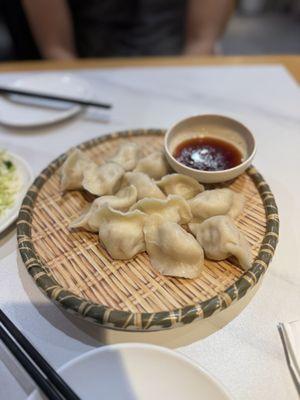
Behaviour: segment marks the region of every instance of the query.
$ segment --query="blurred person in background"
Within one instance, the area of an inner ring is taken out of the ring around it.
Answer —
[[[70,59],[82,57],[143,56],[185,54],[196,55],[215,54],[218,40],[222,35],[234,8],[234,0],[2,0],[2,13],[9,29],[15,46],[16,59],[33,59],[37,58],[52,59]]]

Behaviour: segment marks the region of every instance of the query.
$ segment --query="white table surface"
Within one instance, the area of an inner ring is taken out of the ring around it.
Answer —
[[[73,145],[108,132],[137,127],[166,127],[183,117],[199,113],[221,113],[241,120],[253,131],[257,139],[258,149],[255,164],[271,186],[278,203],[281,223],[279,244],[270,268],[256,294],[244,310],[226,326],[208,337],[177,349],[195,360],[208,371],[213,374],[228,388],[234,399],[253,400],[297,400],[297,394],[287,368],[276,325],[278,321],[288,321],[300,319],[300,236],[299,232],[300,212],[299,200],[300,192],[300,92],[298,86],[281,66],[249,67],[175,68],[88,70],[74,72],[92,83],[99,100],[111,101],[114,105],[112,112],[76,118],[47,128],[23,131],[0,127],[0,145],[23,156],[30,164],[36,174],[55,157]],[[50,302],[37,288],[27,273],[16,250],[16,236],[14,230],[0,240],[0,306],[50,362],[56,367],[89,350],[101,345],[101,334],[94,326],[67,315]],[[23,400],[34,386],[4,347],[0,346],[0,399]],[[0,83],[7,83],[27,74],[0,74]]]

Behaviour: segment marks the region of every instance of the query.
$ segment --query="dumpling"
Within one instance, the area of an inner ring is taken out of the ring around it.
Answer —
[[[231,217],[224,215],[220,216],[215,216],[207,219],[200,224],[194,223],[189,223],[189,228],[196,237],[198,241],[203,248],[206,257],[213,260],[223,260],[233,255],[238,261],[241,267],[246,270],[250,268],[252,260],[251,248],[244,235],[239,231]]]
[[[137,144],[132,142],[128,142],[121,145],[118,150],[116,154],[108,161],[110,161],[114,162],[122,166],[125,171],[130,171],[134,169],[138,161],[138,155],[139,149]]]
[[[170,170],[170,168],[163,153],[164,152],[158,151],[154,152],[147,156],[139,160],[135,169],[133,170],[136,172],[142,172],[146,174],[152,178],[156,180],[160,179],[162,177],[167,174]]]
[[[155,269],[164,275],[168,275],[186,278],[194,278],[198,277],[204,266],[204,255],[201,247],[194,237],[174,222],[164,221],[162,217],[158,215],[151,215],[146,221],[144,227],[144,231],[146,247],[151,263]]]
[[[141,172],[129,172],[125,173],[122,185],[134,185],[137,190],[137,201],[146,197],[164,199],[165,197],[164,193],[163,193],[152,179],[147,175]]]
[[[131,212],[123,213],[120,211],[114,210],[108,207],[105,207],[100,210],[98,215],[99,219],[99,238],[112,258],[117,259],[129,259],[141,252],[145,251],[145,244],[143,231],[143,227],[147,216],[143,213],[137,210]]]
[[[149,215],[155,214],[159,214],[165,220],[171,221],[180,224],[186,224],[191,221],[192,217],[191,211],[189,205],[185,199],[179,196],[175,195],[170,195],[166,200],[151,198],[145,198],[140,200],[129,209],[132,210],[139,210]]]
[[[121,211],[126,211],[136,202],[137,192],[136,188],[132,185],[122,189],[114,195],[108,195],[96,198],[90,206],[88,206],[78,218],[71,222],[69,228],[82,228],[92,232],[97,232],[99,228],[99,217],[98,217],[100,209],[104,207],[109,206],[113,209]]]
[[[236,218],[241,214],[244,208],[245,202],[245,198],[243,194],[232,191],[233,194],[232,199],[232,203],[229,210],[227,214],[231,217],[235,219]]]
[[[73,190],[82,188],[83,172],[88,168],[94,168],[96,165],[85,153],[78,149],[74,149],[67,158],[62,166],[61,171],[61,190]]]
[[[108,204],[111,208],[121,211],[126,211],[136,202],[137,196],[137,192],[136,188],[132,185],[121,189],[114,195],[108,195],[100,197],[94,200],[92,206],[99,208],[103,206],[104,204]]]
[[[198,193],[203,192],[204,188],[198,181],[191,177],[181,174],[174,173],[164,176],[161,180],[156,183],[162,190],[166,194],[174,194],[182,196],[186,199],[190,199],[196,196]]]
[[[90,168],[85,168],[83,175],[82,187],[89,192],[95,195],[100,196],[115,193],[120,187],[121,181],[124,174],[124,170],[119,164],[112,162],[108,162],[100,166],[96,165]]]
[[[235,192],[227,188],[223,188],[221,189],[207,190],[199,194],[195,197],[189,201],[193,216],[195,221],[201,222],[203,220],[216,215],[223,215],[227,214],[234,218],[238,216],[241,212],[243,208],[244,204],[244,199],[243,195]]]

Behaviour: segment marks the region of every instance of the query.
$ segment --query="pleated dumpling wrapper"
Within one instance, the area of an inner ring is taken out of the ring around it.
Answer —
[[[153,179],[157,180],[169,173],[170,169],[164,154],[162,151],[156,151],[145,157],[140,159],[135,167],[134,172],[142,172],[146,174]]]
[[[186,231],[179,225],[173,222],[165,221],[160,215],[152,215],[147,218],[144,227],[144,231],[146,247],[151,263],[155,269],[163,275],[167,275],[192,279],[198,277],[203,269],[204,265],[204,256],[203,251],[200,245],[193,236]]]
[[[233,219],[227,215],[210,217],[200,224],[196,223],[190,223],[189,228],[196,237],[198,241],[203,248],[206,257],[212,260],[220,261],[233,256],[238,260],[239,264],[244,270],[248,270],[251,266],[252,262],[252,257],[250,245],[244,235],[239,230],[234,223]]]
[[[177,223],[181,225],[186,224],[191,221],[192,217],[190,207],[188,203],[183,197],[175,195],[170,195],[165,199],[145,198],[140,200],[129,209],[132,210],[139,210],[149,215],[158,214],[166,220]]]
[[[108,162],[100,166],[96,166],[92,168],[88,168],[84,171],[82,185],[83,188],[92,194],[99,196],[108,195],[114,194],[120,187],[122,178],[124,174],[124,170],[123,167],[116,163],[112,162]]]
[[[204,191],[203,185],[193,178],[183,174],[173,173],[175,174],[170,174],[163,177],[157,184],[164,193],[168,195],[173,194],[179,195],[183,197],[188,200],[194,197],[198,194]]]
[[[97,166],[85,153],[78,149],[74,149],[68,156],[61,168],[61,190],[65,191],[66,190],[74,190],[82,188],[83,175],[85,170],[90,168],[94,168]]]
[[[145,251],[145,243],[143,231],[143,228],[147,215],[137,210],[124,213],[113,209],[109,207],[103,207],[99,212],[98,216],[99,220],[99,238],[110,255],[114,259],[129,259],[144,251]]]
[[[132,142],[128,142],[121,145],[120,146],[116,153],[109,161],[115,162],[116,163],[122,166],[125,171],[129,171],[133,170],[136,166],[138,161],[139,153],[139,148],[137,144]]]
[[[124,176],[122,186],[134,185],[137,190],[137,200],[139,200],[147,197],[150,198],[156,198],[163,199],[166,197],[156,184],[154,180],[147,175],[141,172],[127,172]]]
[[[199,194],[195,197],[189,200],[189,204],[193,215],[193,221],[197,222],[201,222],[206,219],[218,215],[228,215],[235,219],[242,211],[244,206],[245,200],[243,195],[235,192],[230,189],[226,188],[220,188],[222,189],[207,190]]]
[[[97,198],[93,201],[93,203],[86,208],[79,217],[72,221],[69,227],[72,228],[82,228],[88,231],[93,232],[97,232],[99,229],[99,224],[100,224],[98,215],[101,208],[108,206],[116,210],[124,212],[128,210],[136,201],[137,195],[137,189],[132,185],[121,189],[114,195],[108,195]]]

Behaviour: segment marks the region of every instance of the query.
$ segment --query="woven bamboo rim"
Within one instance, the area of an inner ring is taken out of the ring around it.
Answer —
[[[196,320],[206,318],[216,312],[224,309],[242,297],[257,283],[268,267],[277,245],[279,229],[279,221],[276,202],[268,185],[254,167],[249,168],[246,173],[235,181],[232,188],[250,194],[247,203],[251,209],[238,223],[246,234],[254,249],[255,259],[251,268],[244,273],[228,262],[207,262],[207,270],[206,281],[199,281],[197,285],[188,280],[156,276],[151,284],[156,286],[144,296],[135,289],[132,281],[131,295],[135,297],[135,302],[130,302],[130,296],[123,296],[117,307],[109,297],[109,291],[122,293],[117,287],[124,283],[116,278],[118,269],[127,268],[128,274],[132,272],[126,263],[114,263],[105,256],[106,265],[101,270],[102,274],[107,268],[110,275],[106,279],[114,279],[115,287],[107,289],[103,285],[97,293],[93,287],[93,275],[80,277],[77,283],[70,284],[70,276],[65,272],[62,261],[68,262],[69,255],[62,250],[51,261],[47,261],[48,253],[59,251],[59,243],[53,243],[51,248],[51,234],[61,230],[61,241],[66,235],[63,225],[64,218],[58,205],[61,198],[58,188],[58,170],[68,155],[65,153],[52,162],[36,179],[24,199],[17,223],[18,247],[25,266],[40,289],[51,299],[70,312],[76,313],[88,320],[106,327],[122,330],[145,331],[166,329],[191,323]],[[77,147],[85,151],[96,158],[100,148],[105,159],[115,150],[120,141],[129,139],[146,143],[144,150],[145,154],[161,147],[164,130],[133,130],[110,134],[85,142]],[[78,243],[90,244],[88,250],[100,247],[94,234],[81,232],[75,233],[73,257],[77,258],[83,256],[78,249]],[[62,207],[68,207],[80,200],[85,201],[80,192],[71,192]],[[144,254],[137,256],[136,268],[141,275],[140,263],[144,263],[144,267],[149,273],[154,274]],[[180,307],[172,306],[172,302],[165,304],[163,298],[153,306],[150,302],[161,290],[167,301],[172,301]],[[77,294],[79,284],[85,284],[87,279],[91,285],[89,293]],[[45,202],[54,209],[55,221],[45,214]],[[168,299],[169,294],[166,289],[173,287],[173,298]],[[102,303],[95,297],[95,293],[100,297],[107,297]],[[197,301],[190,301],[193,292]],[[223,282],[217,282],[221,273]],[[75,266],[71,273],[77,273]],[[48,246],[47,252],[43,246]],[[79,274],[85,272],[79,269]]]

